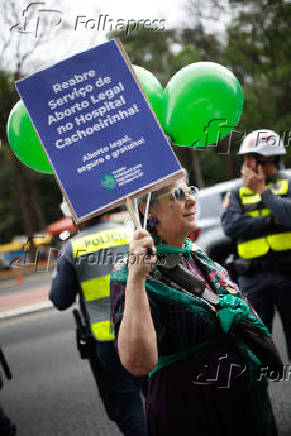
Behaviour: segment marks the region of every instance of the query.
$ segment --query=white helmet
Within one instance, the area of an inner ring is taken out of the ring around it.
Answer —
[[[284,146],[283,142],[280,137],[277,133],[271,130],[264,130],[256,130],[248,134],[244,139],[240,147],[238,154],[256,153],[265,156],[271,156],[282,155],[286,154],[286,150]]]

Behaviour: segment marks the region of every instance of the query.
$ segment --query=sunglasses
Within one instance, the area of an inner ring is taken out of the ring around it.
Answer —
[[[190,186],[186,191],[182,188],[179,187],[173,190],[160,195],[159,196],[158,198],[161,198],[166,196],[171,195],[172,198],[177,201],[185,201],[187,197],[189,197],[195,200],[196,200],[198,196],[199,190],[198,188],[194,186]]]

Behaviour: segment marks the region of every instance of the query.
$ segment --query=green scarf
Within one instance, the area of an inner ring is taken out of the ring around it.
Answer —
[[[196,356],[200,354],[195,352],[206,348],[227,334],[230,330],[232,325],[243,319],[252,324],[259,330],[262,335],[269,335],[268,330],[257,316],[251,312],[249,307],[240,296],[240,292],[235,284],[231,282],[227,272],[224,268],[210,259],[199,249],[192,251],[192,243],[190,239],[186,239],[184,249],[178,249],[165,244],[155,245],[158,254],[181,254],[195,261],[205,276],[206,281],[213,291],[219,295],[221,308],[216,316],[209,303],[202,298],[182,291],[162,281],[164,279],[155,265],[152,275],[145,281],[145,287],[150,301],[155,304],[155,297],[158,297],[159,301],[173,304],[177,307],[200,315],[209,322],[210,338],[193,346],[184,347],[175,353],[166,355],[159,355],[158,364],[149,375],[149,378],[165,367],[189,356]],[[248,346],[238,338],[235,344],[239,352],[242,356],[247,366],[248,380],[250,392],[250,396],[254,409],[258,409],[258,421],[255,425],[261,428],[262,421],[266,424],[270,423],[272,419],[265,384],[257,382],[260,372],[261,363]],[[111,280],[126,284],[128,276],[128,269],[126,264],[119,263],[111,274]],[[221,328],[219,333],[217,322],[218,318]],[[123,293],[119,298],[125,298]],[[121,313],[116,317],[121,318]],[[118,308],[122,307],[117,303]],[[158,337],[158,342],[162,339]]]
[[[261,333],[270,336],[268,330],[259,318],[251,314],[251,310],[244,300],[239,297],[239,291],[237,290],[234,295],[226,288],[221,287],[219,290],[220,305],[221,309],[218,313],[220,323],[222,328],[225,333],[228,333],[232,325],[237,323],[242,320],[247,321],[254,325],[259,329]],[[187,303],[190,307],[194,304],[192,303],[206,305],[209,309],[209,304],[204,300],[198,297],[180,292],[162,282],[153,281],[151,278],[145,282],[145,286],[148,291],[154,294],[158,294],[172,301]],[[192,241],[188,238],[185,239],[185,247],[181,249],[164,244],[155,245],[158,255],[173,254],[180,254],[190,258],[196,254],[192,252]],[[128,271],[125,265],[122,271],[117,271],[112,273],[111,278],[113,280],[120,281],[126,283],[127,281]],[[154,267],[154,275],[159,279],[163,278],[156,265]],[[204,260],[207,260],[210,265],[214,263],[204,255]],[[201,250],[198,251],[202,254]]]
[[[214,331],[215,329],[215,319],[211,310],[211,305],[205,300],[192,294],[186,293],[163,282],[163,277],[155,264],[153,275],[145,281],[145,287],[150,297],[155,295],[174,304],[178,307],[194,312],[199,311],[212,325]],[[229,293],[230,287],[226,287],[220,286],[219,292],[220,304],[221,309],[218,312],[218,318],[223,332],[228,333],[233,325],[243,320],[253,325],[264,335],[270,335],[268,330],[259,318],[251,313],[251,310],[244,300],[240,298],[239,290],[235,290],[235,295]],[[198,261],[201,265],[201,259],[207,265],[206,274],[211,270],[213,276],[214,267],[217,275],[225,271],[222,267],[212,261],[198,249],[198,252],[192,252],[192,241],[187,238],[183,249],[179,249],[165,244],[159,245],[155,245],[158,254],[181,254]],[[189,349],[184,349],[170,356],[160,356],[157,367],[152,371],[151,375],[166,366],[190,354],[194,353],[197,349],[207,345],[213,341],[207,341]],[[111,275],[111,280],[127,283],[128,273],[127,265],[122,265],[121,269],[115,269]],[[208,281],[212,288],[216,289],[217,277],[212,278],[212,283],[208,274]]]

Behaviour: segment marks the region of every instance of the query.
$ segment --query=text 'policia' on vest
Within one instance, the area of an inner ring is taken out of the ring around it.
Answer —
[[[255,238],[240,238],[238,241],[237,249],[239,257],[243,259],[253,259],[261,257],[267,254],[270,249],[281,254],[291,254],[291,231],[283,228],[282,226],[270,226],[270,229],[266,233]],[[255,193],[250,189],[246,187],[241,187],[239,190],[239,196],[244,214],[254,217],[265,216],[271,216],[271,210],[264,205],[259,194]],[[274,182],[268,183],[267,187],[271,189],[274,195],[283,197],[288,195],[288,179],[284,178],[279,178]]]
[[[92,227],[88,229],[88,235],[83,231],[71,240],[72,248],[72,254],[81,286],[80,305],[87,323],[90,327],[92,333],[95,338],[100,341],[114,340],[114,333],[110,325],[110,274],[114,264],[123,258],[128,247],[128,242],[131,234],[122,226],[110,223],[105,223],[98,226],[98,230],[94,234]]]

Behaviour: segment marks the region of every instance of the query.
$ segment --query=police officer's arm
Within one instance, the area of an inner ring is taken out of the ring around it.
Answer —
[[[274,216],[280,225],[284,226],[291,227],[291,185],[289,181],[288,197],[281,197],[277,195],[274,195],[271,189],[266,189],[261,195],[262,200],[265,205],[271,210],[273,218]]]
[[[244,215],[241,205],[239,200],[238,191],[234,191],[230,193],[229,204],[225,208],[221,216],[221,223],[224,230],[225,234],[235,239],[242,236],[255,236],[259,234],[266,229],[267,229],[270,223],[270,217],[266,216],[258,217],[253,217]]]
[[[66,245],[56,263],[52,278],[51,291],[50,289],[49,298],[55,307],[59,310],[64,310],[71,306],[75,302],[78,291],[78,282],[76,272],[73,264],[71,252],[71,245],[70,243]]]

